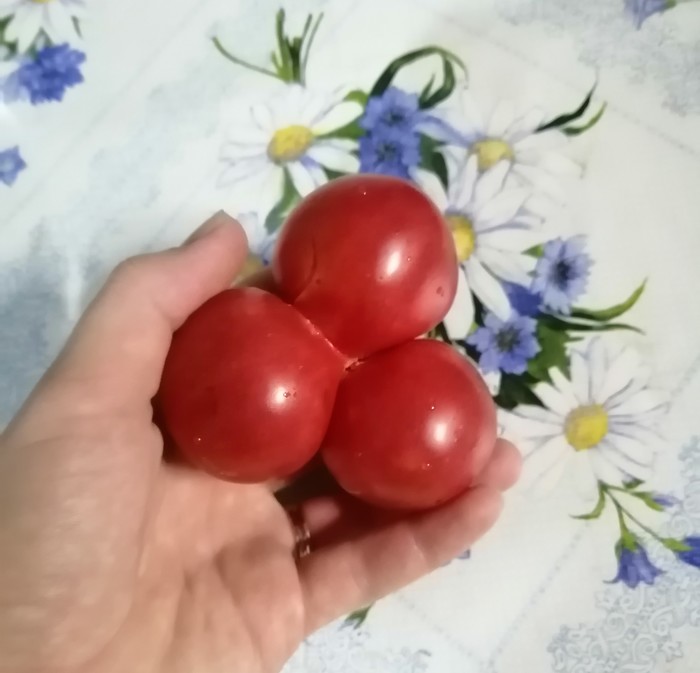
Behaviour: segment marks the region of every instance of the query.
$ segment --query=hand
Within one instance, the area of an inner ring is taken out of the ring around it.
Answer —
[[[246,259],[247,247],[242,229],[226,215],[217,214],[180,248],[132,259],[120,265],[81,320],[65,348],[0,439],[0,672],[5,673],[147,672],[188,673],[265,673],[278,671],[307,633],[400,587],[448,561],[485,533],[499,515],[502,490],[514,483],[520,466],[516,450],[500,441],[478,485],[457,500],[434,511],[402,517],[377,512],[335,493],[305,499],[300,507],[312,537],[314,552],[297,562],[293,559],[294,535],[288,517],[269,485],[238,485],[221,482],[187,468],[162,462],[163,440],[152,419],[152,403],[173,331],[205,300],[229,286]]]

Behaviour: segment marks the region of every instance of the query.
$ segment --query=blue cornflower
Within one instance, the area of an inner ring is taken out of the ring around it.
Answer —
[[[541,295],[543,306],[552,311],[566,315],[570,314],[572,305],[585,291],[592,261],[589,255],[584,251],[585,237],[581,236],[576,236],[565,240],[560,238],[547,242],[544,246],[543,256],[538,259],[534,274],[531,290],[536,293]]]
[[[11,76],[7,85],[13,92],[15,97],[28,98],[33,105],[51,101],[61,101],[67,89],[82,82],[83,76],[78,67],[85,61],[85,54],[72,48],[67,44],[53,46],[47,46],[38,51],[35,58],[23,61],[16,72]]]
[[[638,30],[648,18],[657,13],[661,13],[676,6],[676,0],[625,0],[625,9],[635,22]]]
[[[456,561],[463,560],[469,560],[471,557],[471,549],[466,549],[451,560],[446,562],[442,564],[442,568],[443,567],[447,566]]]
[[[530,317],[513,314],[507,320],[503,321],[493,314],[487,314],[484,323],[484,327],[480,327],[467,339],[467,343],[473,346],[480,352],[479,367],[485,374],[501,371],[505,373],[522,374],[527,370],[527,364],[541,349],[535,335],[536,321]]]
[[[406,92],[396,87],[389,87],[383,94],[371,97],[367,103],[365,112],[359,123],[362,128],[369,132],[385,130],[396,131],[407,134],[414,133],[422,133],[438,141],[459,144],[463,142],[464,136],[444,120],[420,108],[418,95]]]
[[[651,495],[651,499],[662,508],[668,508],[673,507],[679,504],[680,502],[678,498],[672,495],[653,492]]]
[[[25,169],[27,165],[19,153],[19,147],[17,146],[0,151],[0,181],[8,186],[13,185],[21,171]]]
[[[627,532],[624,540],[620,540],[617,545],[618,567],[618,573],[611,583],[622,582],[631,588],[635,588],[642,582],[652,586],[656,577],[664,572],[652,564],[645,549],[631,533]]]
[[[687,549],[674,551],[681,561],[700,569],[700,536],[689,536],[680,541]]]
[[[410,178],[410,170],[419,164],[420,159],[419,138],[416,134],[405,134],[395,131],[378,129],[377,132],[367,134],[360,139],[359,145],[360,173],[376,173],[396,176],[406,179]]]
[[[503,285],[511,306],[515,312],[522,316],[535,317],[540,314],[541,297],[540,295],[521,285],[514,283],[504,281]]]
[[[420,161],[420,134],[421,124],[429,120],[429,116],[420,110],[418,96],[394,87],[390,87],[379,96],[370,97],[365,112],[359,123],[366,132],[359,142],[360,171],[385,174],[408,179],[412,168],[416,167]]]
[[[383,130],[393,130],[403,133],[412,133],[422,117],[417,95],[405,92],[395,87],[390,87],[380,96],[375,96],[370,98],[367,104],[365,112],[360,122],[360,126],[370,132]]]
[[[365,111],[359,123],[366,133],[360,140],[359,152],[361,164],[360,171],[392,175],[406,179],[411,178],[411,169],[419,165],[421,133],[442,140],[455,136],[456,132],[445,122],[421,109],[418,95],[406,92],[396,87],[389,87],[380,95],[371,97],[367,103]]]

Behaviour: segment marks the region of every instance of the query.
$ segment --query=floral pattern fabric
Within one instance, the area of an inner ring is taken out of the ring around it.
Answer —
[[[464,3],[457,0],[198,2],[96,3],[85,0],[0,0],[0,316],[0,423],[9,419],[111,266],[127,254],[174,244],[211,211],[224,207],[241,221],[249,238],[251,269],[268,264],[286,216],[300,199],[327,182],[352,173],[383,173],[411,181],[435,202],[452,234],[460,269],[457,295],[448,315],[431,333],[477,364],[499,408],[499,429],[522,449],[523,479],[508,499],[504,518],[487,538],[423,581],[310,637],[290,663],[289,671],[586,671],[692,671],[700,626],[691,596],[700,594],[700,524],[697,491],[700,429],[695,408],[700,392],[700,306],[696,300],[700,163],[700,121],[693,54],[700,28],[700,3],[691,1],[579,3],[522,0]],[[671,58],[635,70],[613,58],[612,41],[622,50],[658,49],[661,32]],[[660,80],[674,100],[657,96]],[[601,47],[589,58],[592,34]]]

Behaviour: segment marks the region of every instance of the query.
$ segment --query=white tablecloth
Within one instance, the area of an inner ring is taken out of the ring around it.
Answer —
[[[49,30],[22,55],[7,36],[32,41],[31,26],[5,11],[0,116],[0,423],[7,421],[59,347],[83,307],[111,267],[128,254],[175,244],[219,207],[244,217],[257,252],[266,255],[275,235],[259,227],[283,192],[271,169],[288,168],[287,195],[309,188],[339,172],[368,168],[404,171],[440,200],[440,169],[472,154],[481,177],[500,159],[508,165],[503,185],[492,175],[484,191],[520,190],[519,212],[529,211],[521,229],[540,236],[540,244],[583,234],[579,255],[581,284],[558,298],[541,294],[535,320],[561,320],[604,328],[611,323],[568,314],[569,304],[591,310],[620,304],[647,279],[646,289],[632,309],[615,320],[644,330],[568,331],[583,340],[565,342],[538,333],[539,375],[525,381],[525,400],[541,407],[502,415],[503,430],[520,437],[526,458],[522,485],[509,495],[500,524],[467,555],[371,609],[366,615],[332,625],[309,639],[289,664],[290,671],[335,673],[552,671],[569,673],[697,671],[700,648],[700,306],[700,2],[664,0],[342,0],[286,3],[288,33],[298,36],[308,13],[324,12],[303,73],[306,88],[236,64],[213,46],[213,35],[227,52],[269,70],[278,1],[191,0],[52,1],[41,4],[17,0],[14,11],[55,11]],[[339,105],[348,91],[369,92],[383,70],[398,57],[428,45],[445,49],[401,69],[391,85],[409,109],[434,75],[427,101],[443,82],[443,63],[456,78],[449,97],[407,121],[402,136],[391,135],[357,94]],[[563,259],[554,247],[516,248],[488,257],[477,210],[468,211],[477,246],[463,265],[479,302],[498,309],[499,296],[473,269],[477,258],[489,279],[542,277]],[[320,151],[319,137],[297,136],[291,154],[312,143],[305,160],[273,163],[266,131],[312,124],[310,109],[332,131],[364,113],[364,121]],[[505,406],[519,375],[500,360],[488,380]],[[446,129],[460,130],[424,160],[406,138],[433,137]],[[575,111],[597,85],[584,114],[538,131],[561,115]],[[557,437],[543,453],[535,416]],[[563,359],[564,372],[547,388],[548,370]],[[610,405],[628,392],[632,399],[615,418]],[[500,199],[489,216],[506,218],[507,203]],[[589,415],[572,426],[574,406]],[[244,144],[256,137],[264,154]],[[605,107],[599,122],[580,132]],[[472,355],[486,357],[472,340]]]

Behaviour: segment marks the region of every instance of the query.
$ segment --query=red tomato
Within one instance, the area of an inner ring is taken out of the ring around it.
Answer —
[[[434,340],[419,340],[403,344],[360,362],[347,373],[339,388],[331,421],[322,451],[324,461],[344,490],[370,503],[396,509],[417,509],[428,508],[449,500],[467,489],[483,468],[493,448],[496,437],[496,414],[490,395],[477,370],[449,346]]]
[[[425,508],[446,501],[467,488],[483,466],[495,442],[495,408],[476,370],[448,346],[428,340],[410,341],[437,324],[450,307],[456,289],[457,267],[453,242],[442,217],[423,194],[407,182],[388,177],[360,175],[334,181],[305,199],[287,220],[272,265],[277,288],[289,304],[261,290],[239,289],[223,292],[196,311],[176,333],[163,372],[157,404],[166,429],[182,453],[194,464],[218,477],[249,483],[287,477],[300,469],[323,446],[323,458],[343,488],[369,502],[395,508]]]
[[[297,207],[286,222],[277,244],[272,270],[282,296],[300,311],[343,353],[352,358],[362,357],[421,335],[440,321],[451,305],[456,290],[457,267],[454,243],[441,215],[424,195],[408,182],[387,176],[363,175],[338,179],[319,189]]]
[[[328,424],[338,384],[345,362],[323,337],[294,309],[276,297],[260,290],[249,288],[228,290],[210,300],[194,313],[174,336],[163,374],[158,405],[169,432],[181,452],[194,464],[218,477],[243,482],[255,482],[284,477],[298,470],[317,452]]]

